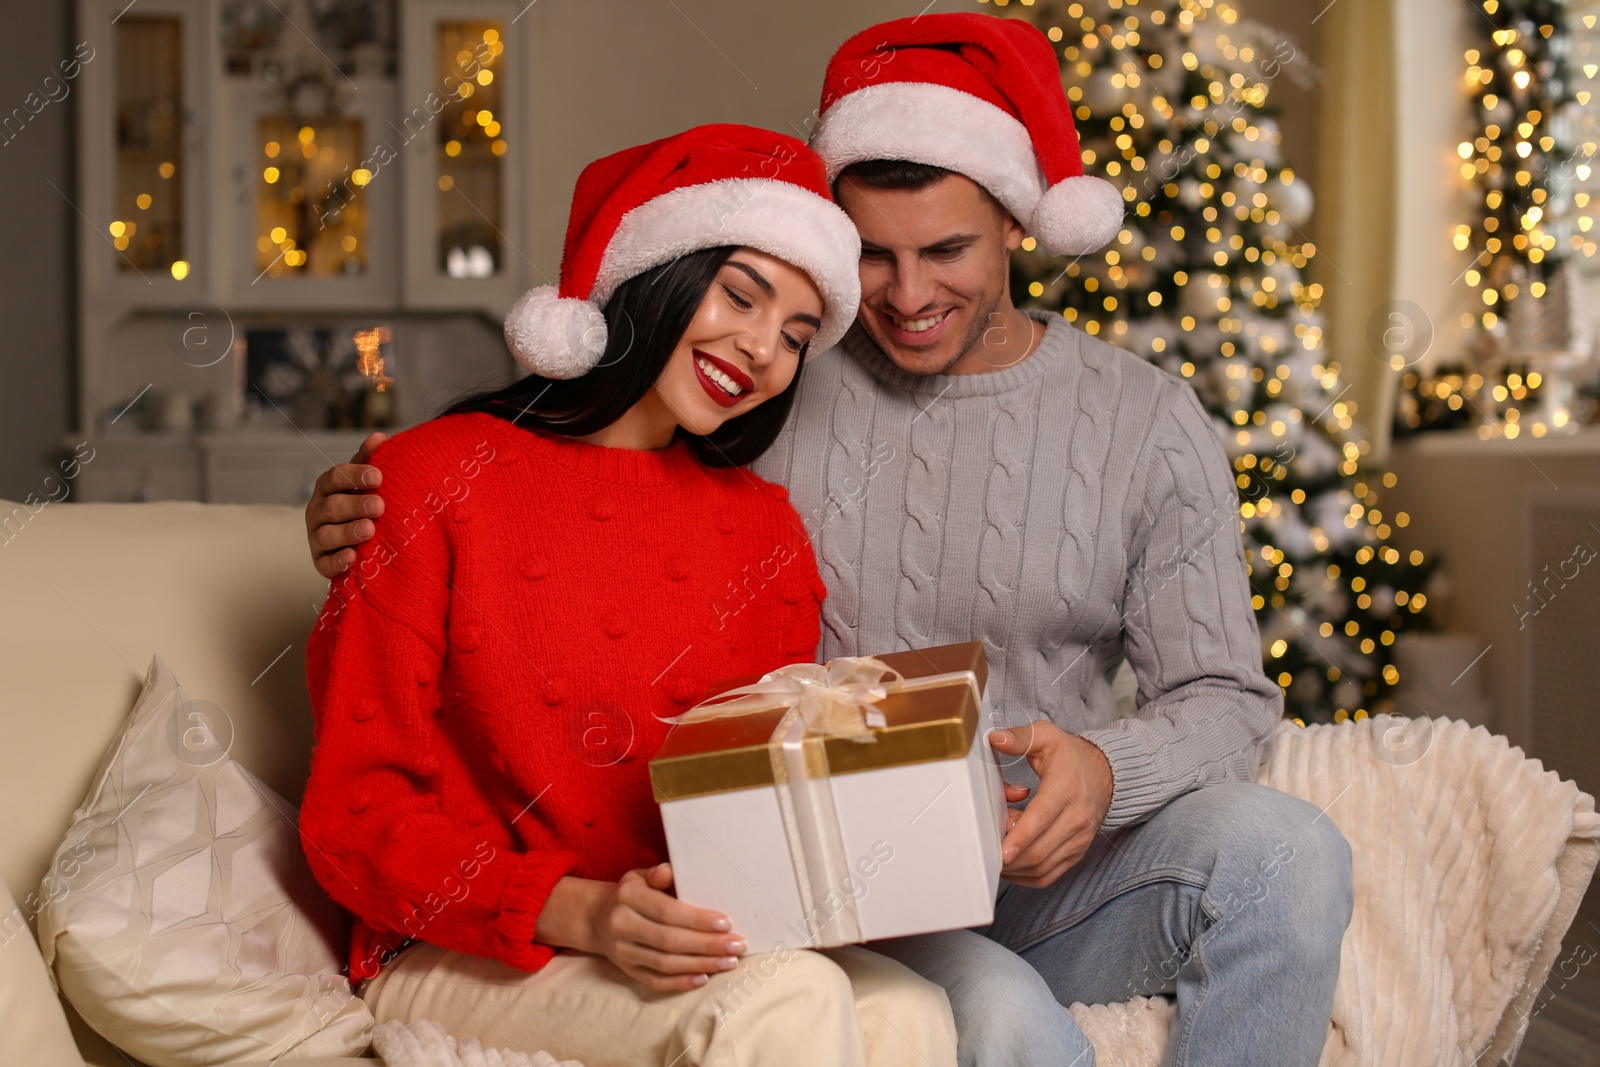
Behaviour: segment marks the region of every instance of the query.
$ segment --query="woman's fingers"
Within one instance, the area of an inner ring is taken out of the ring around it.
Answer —
[[[708,981],[708,975],[702,974],[660,975],[645,968],[631,967],[623,967],[624,971],[628,976],[658,992],[674,992],[687,991],[703,985]]]
[[[651,880],[660,881],[661,876],[654,873],[660,867],[646,870],[641,878],[634,880],[625,876],[619,887],[620,899],[646,918],[662,925],[716,933],[726,933],[732,928],[728,918],[720,913],[688,904],[653,886]],[[670,886],[670,871],[665,876]]]
[[[636,964],[659,975],[672,976],[688,974],[712,974],[731,969],[737,965],[737,958],[732,956],[717,956],[685,955],[658,951],[647,946],[634,944],[629,955]]]
[[[746,951],[745,943],[734,934],[708,933],[655,922],[635,912],[618,920],[618,933],[631,942],[661,953],[705,958],[718,957],[735,957]]]

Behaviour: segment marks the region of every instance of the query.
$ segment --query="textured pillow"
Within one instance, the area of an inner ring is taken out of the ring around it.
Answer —
[[[86,801],[78,808],[40,893],[39,944],[58,986],[90,1026],[116,1045],[154,1067],[190,1067],[220,1063],[359,1054],[368,1047],[373,1018],[340,973],[346,934],[340,912],[313,881],[301,852],[294,808],[228,756],[231,729],[222,708],[188,699],[167,665],[155,656],[128,723],[103,757]]]

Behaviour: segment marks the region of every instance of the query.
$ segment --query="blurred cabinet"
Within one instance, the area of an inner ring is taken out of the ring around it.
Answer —
[[[263,360],[248,348],[258,336],[317,333],[322,348],[347,350],[381,328],[388,361],[349,357],[376,390],[407,388],[408,339],[442,316],[480,317],[497,324],[521,292],[544,279],[521,252],[528,220],[518,198],[526,166],[526,21],[518,25],[525,3],[467,0],[77,0],[80,110],[76,189],[64,190],[79,215],[78,424],[102,462],[79,487],[79,498],[288,499],[305,483],[305,442],[323,434],[363,437],[360,412],[395,412],[396,403],[350,405],[358,420],[307,422],[283,396],[270,396],[257,376]],[[307,377],[353,374],[349,366],[301,366]],[[325,460],[343,460],[352,449],[341,444]],[[195,432],[195,413],[204,411],[204,432]]]
[[[404,142],[411,147],[404,176],[406,218],[428,220],[407,247],[404,285],[407,304],[416,307],[471,305],[506,309],[525,289],[524,272],[530,265],[511,236],[525,231],[522,201],[515,193],[524,188],[525,152],[519,150],[516,126],[528,127],[528,117],[518,111],[529,96],[521,57],[527,53],[515,30],[520,5],[487,0],[420,0],[403,6],[402,99],[419,103],[402,116]]]
[[[242,430],[238,432],[185,434],[158,433],[122,438],[97,444],[92,460],[82,464],[72,498],[97,502],[144,502],[160,500],[188,500],[221,503],[268,503],[302,505],[308,500],[316,478],[333,463],[345,461],[359,445],[365,432],[332,431],[300,434]]]

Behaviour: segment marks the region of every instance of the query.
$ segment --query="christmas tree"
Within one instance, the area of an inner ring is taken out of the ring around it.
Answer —
[[[1222,0],[1090,0],[1033,4],[1020,14],[1042,28],[1059,49],[1064,87],[1075,110],[1086,169],[1122,186],[1128,212],[1122,231],[1106,252],[1070,261],[1043,256],[1030,238],[1013,261],[1013,289],[1019,305],[1055,310],[1087,332],[1136,353],[1190,382],[1213,417],[1235,470],[1241,503],[1241,527],[1267,672],[1283,686],[1288,713],[1300,721],[1338,721],[1394,710],[1394,641],[1403,632],[1428,626],[1426,583],[1434,565],[1416,551],[1404,557],[1388,540],[1408,519],[1381,506],[1380,490],[1394,487],[1394,476],[1365,469],[1368,443],[1324,344],[1319,285],[1304,276],[1315,249],[1301,229],[1313,211],[1311,190],[1282,160],[1279,129],[1266,104],[1273,81],[1306,62],[1290,39],[1246,21]]]
[[[1590,257],[1600,250],[1593,228],[1595,208],[1591,182],[1599,150],[1594,122],[1583,113],[1591,98],[1590,89],[1572,89],[1568,56],[1572,43],[1563,0],[1472,0],[1475,17],[1469,23],[1478,39],[1464,54],[1464,77],[1473,102],[1474,128],[1457,146],[1462,179],[1471,185],[1469,220],[1454,228],[1454,248],[1471,256],[1460,277],[1473,292],[1470,308],[1461,314],[1468,359],[1437,368],[1433,377],[1407,373],[1397,407],[1396,433],[1476,425],[1480,437],[1570,432],[1592,406],[1566,393],[1560,372],[1581,367],[1581,361],[1568,362],[1570,292],[1560,265],[1570,257]],[[1584,64],[1584,85],[1598,72],[1595,64]],[[1583,15],[1584,29],[1594,29],[1597,14]]]

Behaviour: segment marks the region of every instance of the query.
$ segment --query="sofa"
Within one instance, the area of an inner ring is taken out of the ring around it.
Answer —
[[[21,505],[0,501],[0,724],[1,879],[19,901],[42,881],[111,744],[128,720],[153,656],[160,655],[191,695],[222,707],[233,729],[228,753],[290,804],[297,804],[307,775],[311,732],[302,647],[327,588],[306,560],[302,513],[293,507],[178,503]],[[1349,836],[1358,857],[1358,913],[1348,938],[1326,1064],[1510,1062],[1600,853],[1600,825],[1592,799],[1481,729],[1446,720],[1281,728],[1277,754],[1259,779],[1319,803]],[[0,946],[0,1063],[124,1067],[137,1061],[98,1035],[49,985],[38,944],[20,935]],[[1071,1008],[1107,1065],[1158,1063],[1174,1006],[1158,996],[1118,1005]],[[1459,1045],[1460,1057],[1396,1058],[1397,1033],[1431,1028],[1440,1046]],[[1425,987],[1433,1003],[1403,1016],[1366,998]],[[1467,802],[1440,805],[1425,764],[1449,758],[1447,785]],[[1385,750],[1395,736],[1414,741],[1425,727],[1427,746]],[[317,1065],[372,1063],[367,1058],[294,1059]],[[1442,896],[1471,911],[1455,918],[1430,898]],[[1473,889],[1456,893],[1464,872],[1474,872]]]
[[[53,503],[31,506],[0,501],[0,676],[7,680],[0,701],[0,814],[0,878],[19,902],[41,884],[75,809],[84,799],[105,751],[128,717],[153,654],[170,664],[191,694],[224,708],[233,728],[232,755],[281,796],[297,804],[308,772],[311,732],[302,647],[327,588],[306,560],[302,514],[292,507],[179,503],[108,505]],[[81,1062],[98,1067],[125,1067],[134,1061],[87,1026],[65,1000],[30,998],[8,977],[0,992],[0,1062],[28,1066]],[[39,974],[38,949],[19,937],[0,948],[0,969]],[[296,1060],[316,1065],[373,1063],[370,1058]],[[58,1037],[69,1032],[75,1047],[52,1058]],[[28,1059],[7,1058],[12,1049],[27,1049]],[[32,908],[22,913],[32,927]]]

